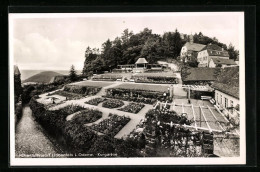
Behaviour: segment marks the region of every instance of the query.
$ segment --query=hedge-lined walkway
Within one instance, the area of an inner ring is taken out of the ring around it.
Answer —
[[[43,130],[40,125],[36,122],[35,122],[33,118],[31,109],[27,106],[23,108],[23,115],[21,119],[17,125],[15,136],[15,149],[16,157],[23,156],[24,153],[27,156],[34,156],[37,154],[44,155],[49,154],[53,154],[58,153],[54,146],[48,138],[44,135]]]

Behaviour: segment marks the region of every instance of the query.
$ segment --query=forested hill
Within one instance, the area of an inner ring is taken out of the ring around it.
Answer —
[[[31,77],[23,81],[23,83],[30,82],[45,83],[49,83],[53,77],[57,76],[61,76],[62,74],[56,72],[50,71],[47,71],[39,73],[35,75],[34,75]]]
[[[134,64],[138,58],[143,57],[150,63],[155,63],[159,60],[163,60],[169,58],[175,59],[179,56],[182,46],[189,40],[188,35],[184,34],[180,34],[177,29],[173,32],[166,32],[162,35],[154,34],[151,29],[145,28],[144,30],[136,34],[135,34],[127,29],[124,30],[120,37],[118,37],[113,40],[109,39],[102,44],[102,48],[101,53],[99,49],[87,47],[85,54],[85,59],[83,71],[83,74],[88,74],[93,71],[95,72],[108,70],[114,69],[117,65],[122,64]],[[232,45],[228,49],[225,44],[218,42],[217,38],[212,38],[205,36],[201,33],[193,35],[194,43],[200,43],[206,45],[210,43],[216,44],[228,51],[231,47],[235,51]]]

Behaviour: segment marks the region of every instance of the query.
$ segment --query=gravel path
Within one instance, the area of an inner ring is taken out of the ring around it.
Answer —
[[[43,130],[40,125],[36,122],[35,122],[33,118],[31,109],[27,106],[23,108],[23,115],[20,121],[17,126],[15,136],[15,148],[16,156],[19,157],[26,155],[26,157],[31,157],[36,156],[36,154],[42,155],[58,153],[54,146],[48,138],[44,135]]]

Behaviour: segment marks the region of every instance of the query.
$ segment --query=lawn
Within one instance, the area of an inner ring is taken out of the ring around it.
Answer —
[[[113,84],[115,82],[110,82],[104,81],[106,82],[98,81],[91,81],[87,80],[89,81],[85,81],[69,84],[70,85],[75,85],[86,86],[101,87],[105,87]]]
[[[124,83],[120,85],[119,85],[113,88],[129,89],[130,90],[143,90],[148,91],[163,92],[167,92],[169,87],[168,86],[158,85],[141,84],[128,83]]]

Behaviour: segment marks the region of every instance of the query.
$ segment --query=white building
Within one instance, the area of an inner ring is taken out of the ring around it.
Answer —
[[[240,102],[239,97],[239,66],[235,66],[237,67],[233,67],[221,69],[221,72],[219,76],[217,81],[213,83],[212,87],[215,89],[215,99],[217,106],[221,109],[223,109],[223,114],[234,119],[239,123],[240,114],[239,113],[239,106]]]
[[[210,44],[206,46],[199,52],[198,53],[197,60],[199,64],[198,63],[198,67],[209,67],[209,65],[211,58],[225,59],[229,59],[229,55],[227,51],[217,45],[213,44]]]
[[[182,48],[180,54],[181,59],[185,60],[186,61],[192,60],[190,59],[194,58],[198,58],[197,57],[198,52],[202,50],[206,45],[195,43],[194,44],[193,37],[191,34],[189,37],[190,41],[185,44]]]

